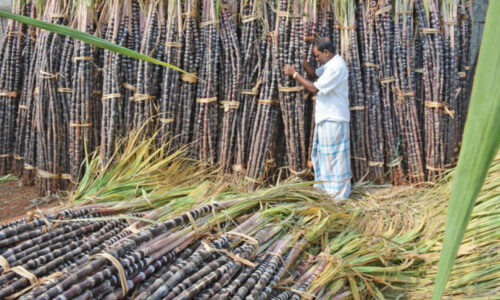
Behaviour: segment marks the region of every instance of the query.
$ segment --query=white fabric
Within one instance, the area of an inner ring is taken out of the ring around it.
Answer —
[[[314,85],[319,91],[317,94],[315,110],[315,123],[317,124],[323,121],[348,122],[350,121],[350,117],[348,95],[348,70],[344,60],[341,56],[337,54],[324,65],[316,69],[316,73],[319,77]]]

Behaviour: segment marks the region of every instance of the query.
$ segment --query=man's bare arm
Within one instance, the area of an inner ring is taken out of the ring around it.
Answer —
[[[304,59],[303,60],[304,69],[309,76],[314,79],[318,77],[317,76],[314,69],[313,69],[307,61],[308,60]]]
[[[283,69],[284,73],[285,74],[289,76],[293,77],[307,90],[315,94],[316,92],[317,94],[318,90],[314,85],[313,82],[307,79],[301,75],[297,72],[294,66],[285,65]]]
[[[307,79],[301,75],[299,74],[298,73],[295,77],[296,80],[307,90],[314,94],[316,94],[319,90],[314,86],[313,82]]]

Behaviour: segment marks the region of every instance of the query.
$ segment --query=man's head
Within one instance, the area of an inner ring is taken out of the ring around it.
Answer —
[[[322,65],[329,61],[336,53],[335,47],[331,41],[326,39],[317,39],[313,48],[313,53],[317,61]]]

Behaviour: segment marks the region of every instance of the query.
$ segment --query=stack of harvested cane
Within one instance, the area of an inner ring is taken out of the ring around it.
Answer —
[[[99,147],[104,161],[110,161],[119,139],[135,129],[146,127],[145,137],[151,136],[158,130],[157,143],[170,140],[169,149],[174,150],[189,146],[192,157],[219,165],[224,172],[235,173],[251,182],[260,183],[273,177],[276,171],[285,176],[306,177],[314,128],[314,98],[282,72],[283,64],[293,64],[301,73],[304,58],[315,66],[312,50],[314,38],[330,38],[349,66],[351,125],[351,151],[353,180],[389,181],[394,184],[416,183],[438,179],[443,171],[455,165],[468,104],[468,89],[471,76],[469,63],[472,9],[470,1],[460,0],[433,1],[429,0],[345,0],[335,1],[257,0],[236,2],[211,0],[157,1],[89,1],[85,4],[57,0],[43,1],[16,1],[15,12],[56,24],[67,25],[180,67],[186,74],[90,46],[80,41],[15,23],[10,21],[3,43],[0,76],[0,173],[16,172],[30,182],[35,177],[42,192],[54,191],[80,181],[86,155]]]
[[[386,190],[376,193],[374,198],[349,200],[341,205],[332,204],[328,197],[305,183],[288,183],[250,193],[240,192],[224,178],[214,177],[211,172],[178,151],[174,159],[161,154],[164,145],[156,145],[156,136],[142,143],[137,140],[139,134],[119,147],[124,149],[115,163],[105,163],[98,155],[90,162],[82,182],[73,196],[74,207],[53,212],[39,212],[0,226],[0,297],[8,299],[284,299],[350,297],[359,299],[403,296],[413,299],[427,298],[434,281],[444,230],[446,202],[451,186],[450,176],[428,191],[403,189],[391,197]],[[496,221],[500,215],[499,190],[500,157],[496,158],[489,172],[475,208],[446,294],[464,298],[498,297],[500,257],[498,253],[500,233]]]

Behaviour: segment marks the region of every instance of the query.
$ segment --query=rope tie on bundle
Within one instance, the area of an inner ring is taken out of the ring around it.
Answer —
[[[98,90],[94,90],[93,89],[92,94],[97,95],[102,95],[102,91]]]
[[[183,17],[196,17],[197,15],[197,14],[196,10],[190,10],[187,12],[182,14]]]
[[[11,157],[11,154],[0,154],[0,158],[6,158]]]
[[[19,109],[27,110],[30,108],[26,105],[19,105]]]
[[[392,76],[390,77],[383,78],[379,80],[382,85],[386,87],[388,86],[385,86],[389,83],[395,82],[396,81],[395,77]]]
[[[422,68],[417,68],[413,70],[415,71],[413,72],[420,73],[424,73],[424,69]]]
[[[184,74],[186,73],[181,73],[180,75],[180,79],[185,82],[194,83],[196,83],[198,80],[197,73],[192,73]]]
[[[432,101],[425,101],[424,104],[425,107],[430,108],[434,108],[438,109],[443,108],[445,114],[449,115],[453,120],[455,112],[454,110],[451,110],[443,103]]]
[[[1,93],[0,91],[0,96],[2,96],[10,98],[16,98],[18,94],[18,92],[16,91],[2,91]]]
[[[136,91],[136,87],[128,83],[125,82],[122,84],[124,88],[135,92]]]
[[[428,165],[425,166],[429,171],[442,172],[447,170],[444,168],[435,167]]]
[[[224,112],[227,112],[231,110],[235,110],[239,108],[240,102],[238,101],[228,100],[219,101],[222,108],[224,108]]]
[[[60,174],[53,173],[39,169],[37,169],[37,177],[45,179],[64,179],[68,180],[71,179],[71,175],[69,174],[62,173]]]
[[[56,91],[58,92],[65,93],[73,93],[73,89],[71,88],[65,88],[60,87],[59,89],[58,87]]]
[[[201,28],[211,25],[215,25],[219,24],[219,20],[215,19],[213,20],[208,20],[200,23],[199,27]]]
[[[122,289],[122,297],[125,297],[129,290],[129,287],[128,287],[126,275],[123,267],[119,261],[119,260],[109,253],[103,252],[104,253],[99,253],[88,258],[88,260],[89,260],[101,257],[111,262],[113,266],[117,269]]]
[[[378,71],[380,68],[381,67],[377,64],[369,62],[365,62],[364,64],[363,62],[363,66],[376,68]]]
[[[361,105],[363,106],[354,106],[349,108],[350,111],[356,111],[365,110],[365,106]]]
[[[254,247],[254,249],[252,255],[256,255],[255,254],[260,246],[260,244],[258,240],[248,235],[238,232],[229,231],[224,234],[227,235],[240,238],[246,242],[253,245]]]
[[[74,57],[73,60],[74,62],[81,61],[93,61],[93,56],[76,56],[78,57]]]
[[[387,164],[385,164],[389,167],[394,167],[400,165],[403,159],[403,156],[400,156],[396,158]]]
[[[295,176],[299,177],[307,174],[308,171],[309,173],[309,169],[307,168],[300,171],[296,171],[290,168],[288,168],[291,173]]]
[[[258,19],[258,16],[254,14],[255,15],[252,15],[242,16],[242,23],[244,24],[250,22],[251,22]]]
[[[244,169],[244,165],[240,164],[234,164],[232,167],[233,171],[236,172],[244,172],[245,168]]]
[[[457,73],[460,78],[466,78],[467,76],[466,72],[459,72]]]
[[[300,18],[303,16],[300,14],[294,14],[290,13],[287,11],[277,11],[276,14],[277,17],[292,18]]]
[[[425,34],[440,34],[441,32],[441,30],[436,28],[421,28],[420,31],[420,33]]]
[[[24,157],[19,155],[15,155],[13,156],[15,160],[20,160],[24,159]]]
[[[357,25],[353,25],[351,26],[340,26],[338,27],[342,30],[355,30],[357,29]]]
[[[175,121],[175,118],[171,117],[173,118],[159,118],[159,120],[160,122],[165,124],[172,123]]]
[[[8,272],[10,269],[10,265],[6,258],[4,256],[0,255],[0,268],[1,266],[3,270],[1,274]]]
[[[26,269],[21,266],[18,266],[11,269],[12,271],[21,276],[29,280],[31,284],[31,285],[20,291],[14,294],[7,297],[5,298],[9,300],[16,299],[20,296],[24,294],[32,289],[37,287],[40,285],[55,279],[62,276],[64,274],[61,272],[56,272],[49,275],[50,276],[43,277],[39,279],[32,273]],[[36,283],[33,284],[30,278],[33,279],[37,278],[36,279]]]
[[[363,157],[350,156],[352,157],[350,158],[357,160],[366,161],[367,159]]]
[[[70,127],[90,127],[92,126],[92,122],[88,122],[90,123],[70,123]]]
[[[375,16],[388,12],[392,12],[392,5],[388,5],[386,6],[381,8],[375,12]]]
[[[151,100],[155,99],[155,96],[148,94],[136,94],[129,100],[136,102]]]
[[[58,74],[54,74],[41,70],[40,71],[40,78],[45,79],[49,79],[56,78],[57,80]],[[37,91],[38,87],[35,88],[35,93],[37,93]]]
[[[102,101],[107,100],[115,99],[123,97],[121,93],[110,93],[112,94],[107,94],[103,95],[101,99]]]
[[[192,226],[195,233],[195,237],[198,238],[201,236],[200,231],[193,217],[190,212],[187,212],[186,215],[188,218],[188,219]]]
[[[286,87],[279,85],[278,86],[278,91],[281,92],[289,93],[292,92],[298,92],[304,90],[304,88],[301,84],[300,86]]]
[[[243,90],[239,93],[246,95],[258,95],[260,86],[262,83],[262,77],[259,77],[258,81],[257,79],[257,82],[253,88],[249,90]]]
[[[25,170],[34,170],[35,168],[31,165],[27,163],[23,163],[25,164],[23,166]]]
[[[206,242],[202,241],[202,244],[205,250],[209,252],[216,252],[224,255],[230,258],[235,261],[254,268],[258,266],[257,265],[246,259],[238,255],[236,255],[224,249],[218,249],[210,247]]]
[[[280,103],[279,100],[267,99],[259,99],[258,102],[259,105],[266,105],[275,106],[279,106]]]
[[[217,101],[217,97],[211,97],[207,98],[198,98],[196,99],[196,103],[204,104],[216,102]]]
[[[368,166],[371,167],[382,167],[384,164],[383,160],[382,162],[378,161],[368,161]]]
[[[179,42],[167,42],[169,41],[165,42],[165,47],[167,48],[171,47],[176,48],[182,48],[183,44]]]

